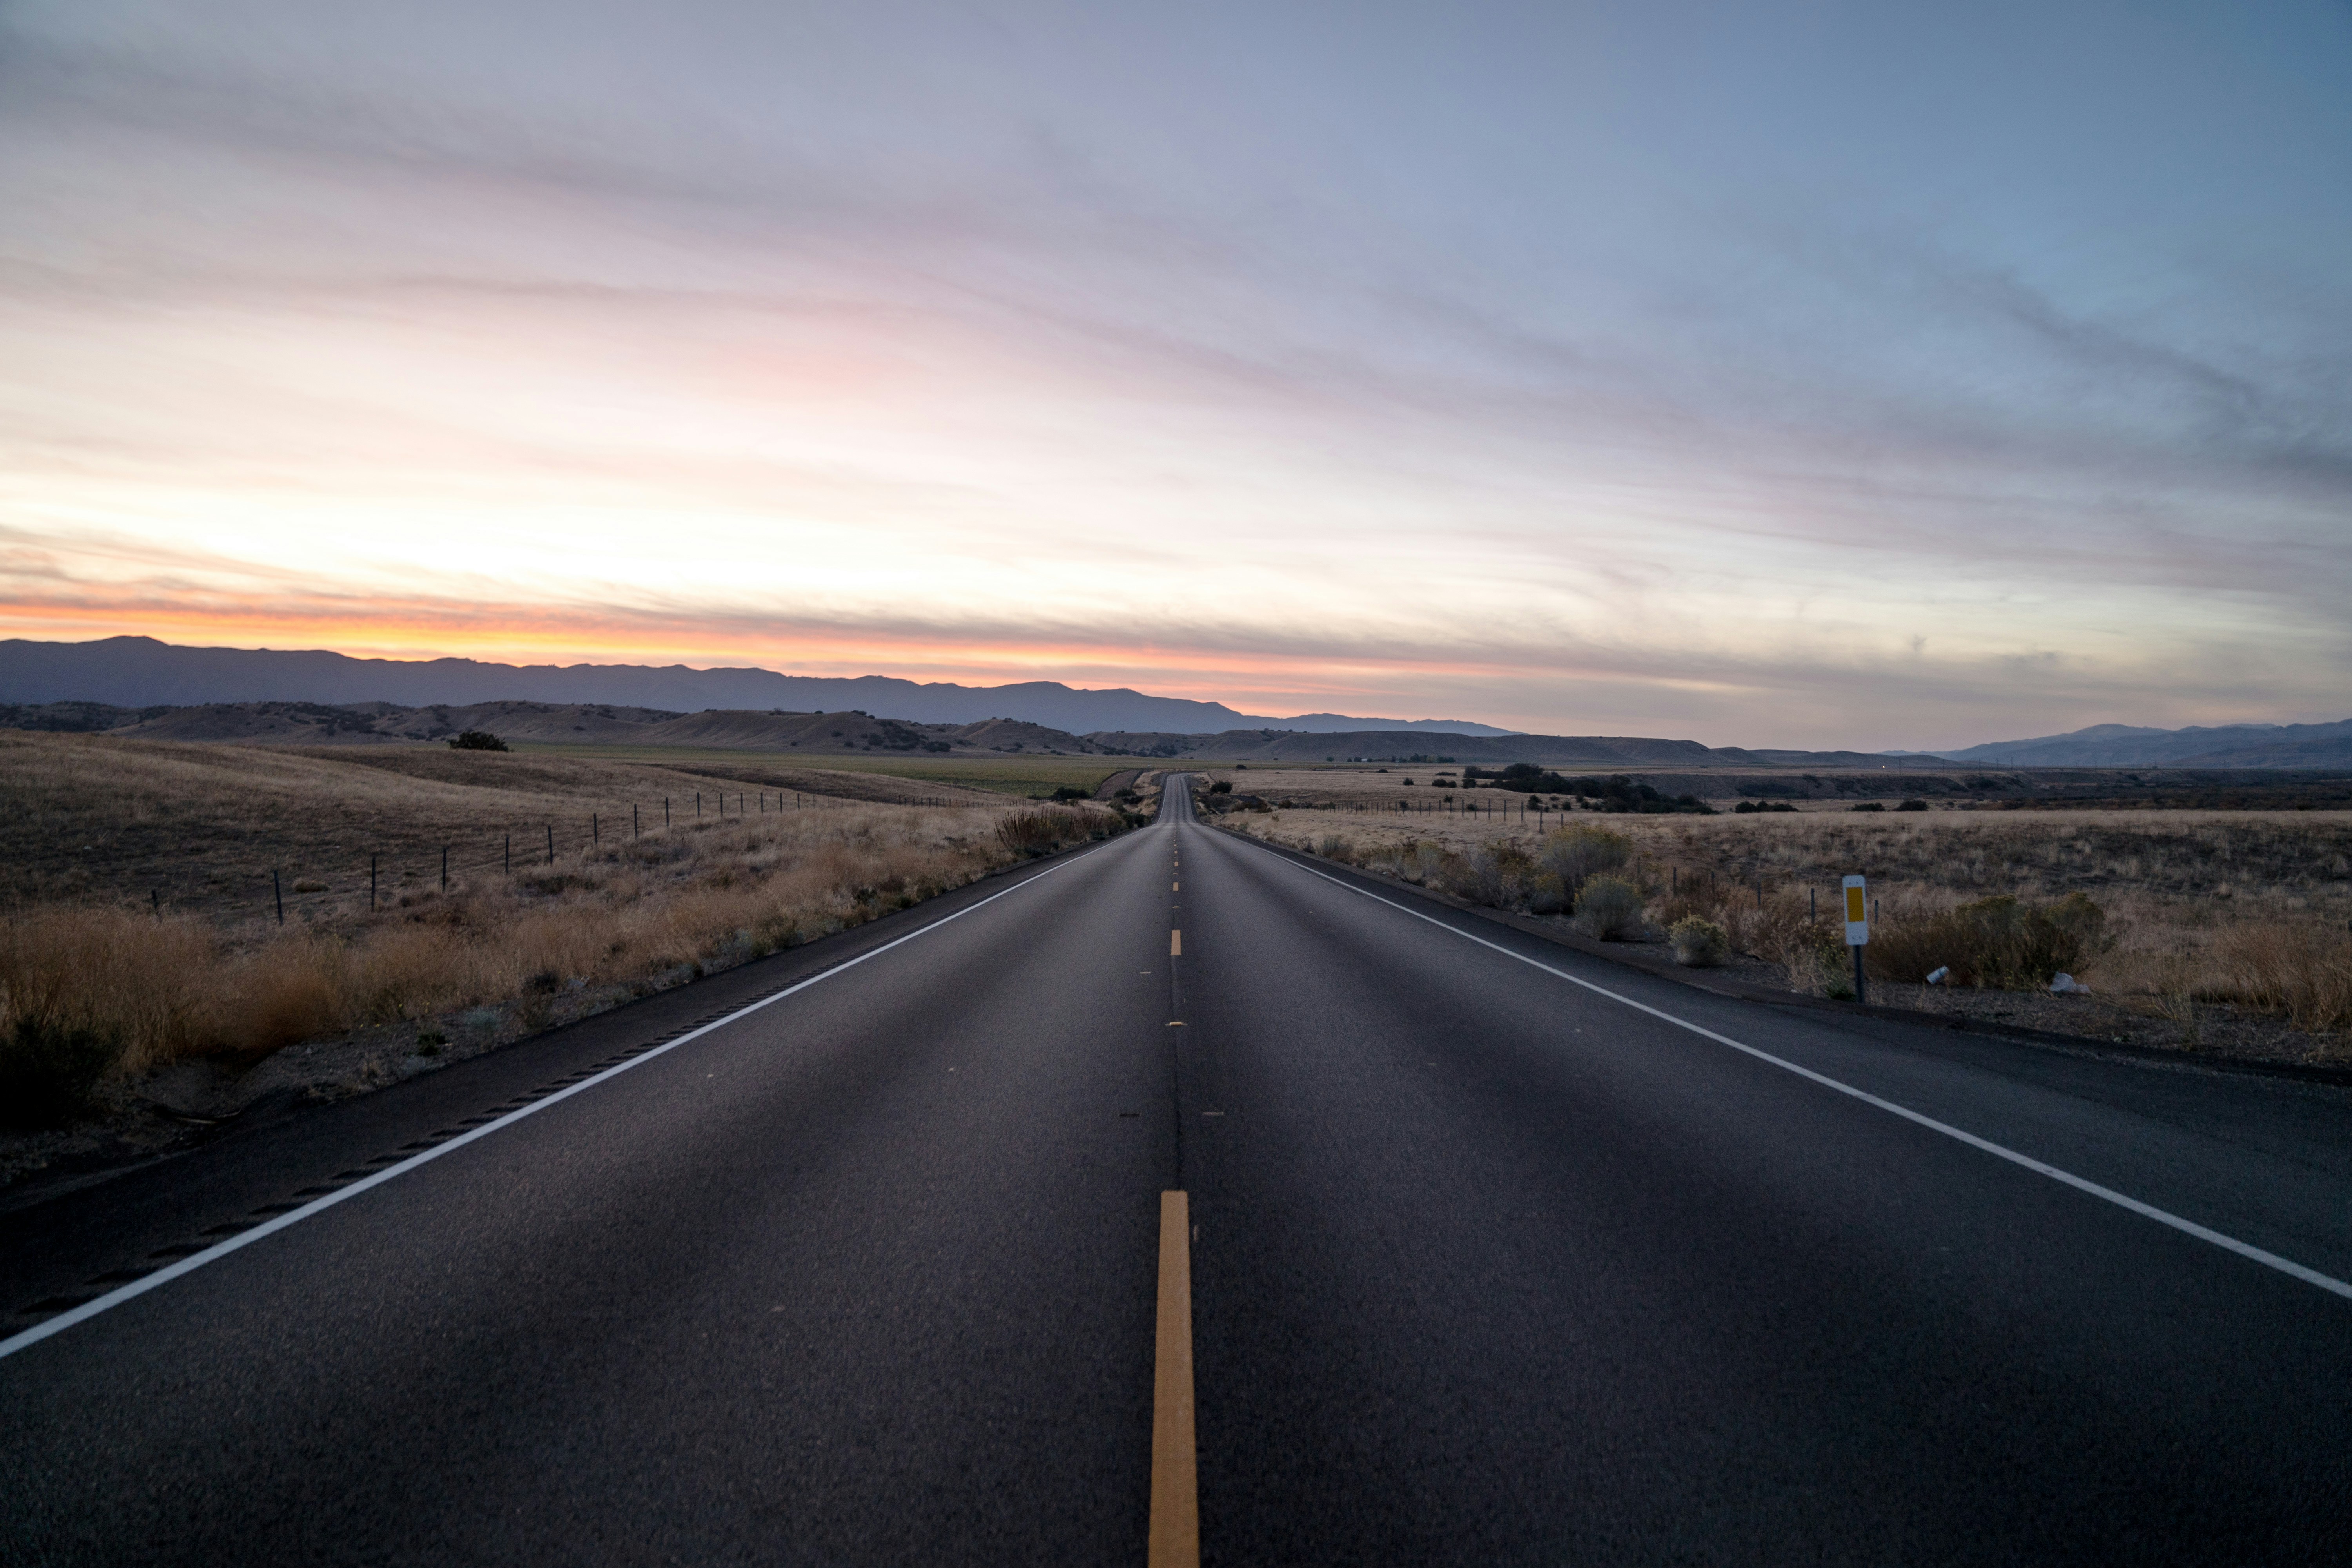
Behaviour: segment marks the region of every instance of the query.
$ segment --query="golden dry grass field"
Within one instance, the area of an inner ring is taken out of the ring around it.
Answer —
[[[788,774],[816,771],[890,778],[1035,798],[1066,786],[1092,792],[1116,772],[1168,764],[1147,759],[1027,754],[999,758],[961,755],[937,758],[900,754],[824,754],[787,761],[778,753],[735,750],[524,742],[517,743],[517,752],[714,772],[737,780],[780,779]]]
[[[1486,889],[1486,901],[1531,908],[1533,870],[1514,881],[1513,864],[1539,862],[1547,836],[1569,823],[1623,835],[1630,852],[1622,873],[1640,889],[1653,932],[1693,914],[1723,926],[1738,951],[1785,968],[1791,985],[1819,991],[1825,982],[1819,956],[1842,877],[1865,874],[1875,900],[1873,970],[1893,983],[1916,982],[1953,910],[1990,899],[2013,898],[2029,911],[2081,893],[2098,905],[2101,932],[2074,976],[2108,1003],[2179,1026],[2166,1037],[2196,1040],[2200,1007],[2218,1005],[2270,1015],[2298,1032],[2340,1037],[2302,1052],[2337,1050],[2352,1023],[2352,814],[2335,812],[1941,811],[1880,815],[1830,813],[1643,816],[1578,812],[1528,816],[1398,815],[1380,809],[1379,785],[1357,797],[1297,780],[1288,798],[1333,802],[1332,806],[1234,814],[1223,820],[1241,830],[1415,880],[1452,876],[1454,890]],[[1927,993],[1913,985],[1906,1001],[2014,1009],[2013,1003]],[[1284,794],[1255,770],[1234,776],[1238,789]]]
[[[24,1097],[100,1058],[118,1081],[189,1055],[248,1059],[295,1042],[401,1024],[429,1051],[457,1035],[479,1046],[873,918],[1032,855],[1119,830],[1124,819],[1102,805],[1057,806],[932,780],[745,763],[732,775],[610,759],[390,747],[307,752],[0,731],[0,1120],[42,1120]]]

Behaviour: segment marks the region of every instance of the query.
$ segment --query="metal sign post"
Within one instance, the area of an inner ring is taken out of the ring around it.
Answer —
[[[1855,999],[1860,1003],[1867,1003],[1864,950],[1869,941],[1868,912],[1864,877],[1859,875],[1848,875],[1843,879],[1845,915],[1846,942],[1853,955]]]

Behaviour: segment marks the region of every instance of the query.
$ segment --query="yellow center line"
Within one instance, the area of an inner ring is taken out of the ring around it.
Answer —
[[[1161,1194],[1152,1457],[1148,1553],[1148,1568],[1198,1568],[1199,1552],[1189,1250],[1190,1231],[1187,1193],[1169,1190]]]

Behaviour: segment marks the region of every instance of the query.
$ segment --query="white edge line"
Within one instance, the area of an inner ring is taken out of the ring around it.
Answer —
[[[1387,906],[1579,986],[2017,1165],[2347,1300],[2352,1300],[2352,1285],[2021,1152],[1576,976],[1425,913],[1277,854],[1276,858],[1343,889]]]
[[[314,1200],[39,1323],[0,1342],[0,1360],[6,1357],[438,1158],[780,1001],[1029,887],[1084,857],[1073,857],[950,914],[746,1005],[665,1043],[643,1050],[622,1062]]]

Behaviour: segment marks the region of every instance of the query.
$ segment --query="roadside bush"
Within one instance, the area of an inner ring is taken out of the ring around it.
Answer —
[[[1892,981],[1921,983],[1935,967],[1949,966],[1951,984],[1994,989],[2021,990],[2044,988],[2057,973],[2079,971],[2109,947],[2104,910],[2086,895],[2079,892],[2038,907],[2003,894],[1919,918],[1891,920],[1874,931],[1865,955],[1870,973]]]
[[[1555,873],[1538,870],[1528,879],[1528,906],[1530,912],[1541,915],[1556,914],[1570,909],[1572,900],[1561,878]]]
[[[1669,930],[1669,939],[1676,963],[1687,967],[1713,967],[1721,965],[1728,956],[1729,945],[1727,934],[1721,927],[1709,921],[1690,915],[1675,922]]]
[[[1342,864],[1351,864],[1355,858],[1355,847],[1353,842],[1344,836],[1337,834],[1323,835],[1316,847],[1316,852],[1322,858]]]
[[[1851,970],[1852,955],[1835,931],[1817,928],[1804,940],[1792,942],[1782,954],[1793,990],[1839,1000],[1852,1000],[1854,996]]]
[[[1206,793],[1213,795],[1228,795],[1233,793],[1233,785],[1230,780],[1217,780],[1211,784]]]
[[[998,824],[998,836],[1006,847],[1027,858],[1045,855],[1069,844],[1082,842],[1096,836],[1087,814],[1065,808],[1014,813]]]
[[[1629,882],[1617,877],[1595,875],[1586,879],[1575,900],[1574,926],[1583,934],[1599,941],[1623,940],[1639,931],[1643,903],[1641,892]]]
[[[1510,840],[1494,840],[1467,854],[1452,858],[1447,864],[1445,877],[1446,889],[1473,903],[1493,908],[1515,908],[1521,902],[1527,879],[1534,865],[1526,852]]]
[[[447,744],[451,749],[459,750],[495,752],[507,752],[510,749],[501,739],[489,732],[475,730],[468,730],[448,740]]]
[[[1545,837],[1536,853],[1537,868],[1559,879],[1569,900],[1573,901],[1585,880],[1593,875],[1618,870],[1633,857],[1633,842],[1628,836],[1601,826],[1578,824],[1559,828]]]
[[[1930,808],[1925,799],[1906,799],[1900,802],[1894,809],[1897,812],[1910,813],[1915,812],[1926,812]]]

